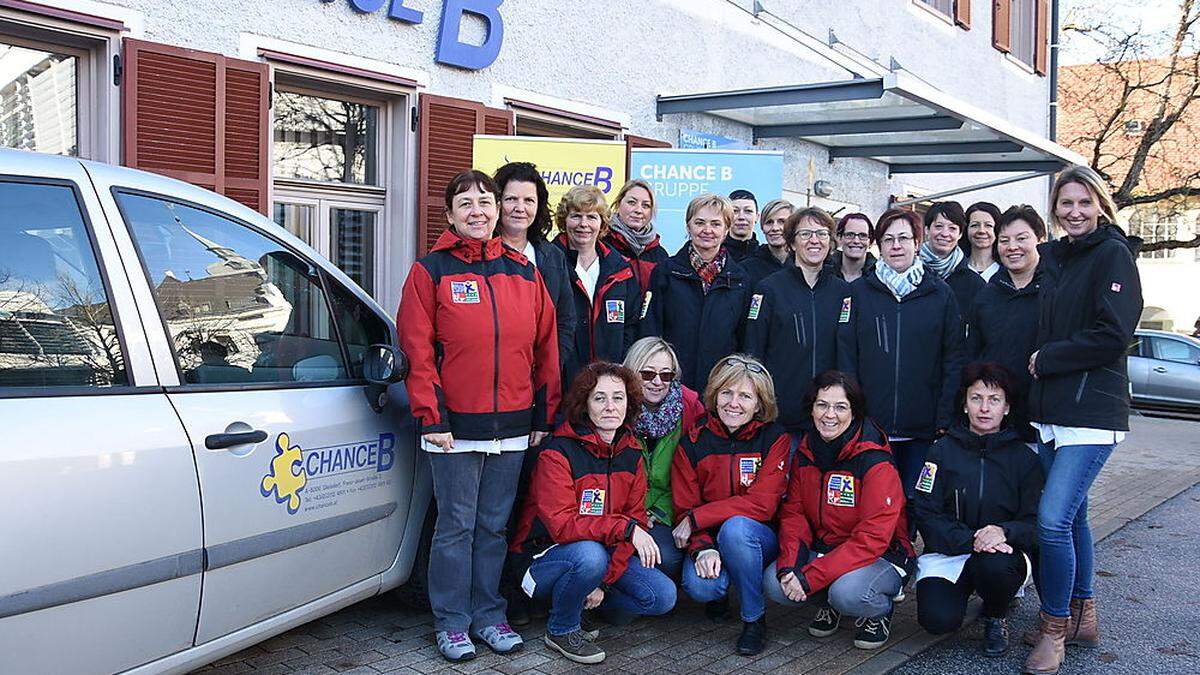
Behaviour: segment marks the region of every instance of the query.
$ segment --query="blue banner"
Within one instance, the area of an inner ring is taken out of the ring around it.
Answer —
[[[632,150],[630,177],[646,180],[654,187],[657,210],[655,226],[661,237],[663,246],[673,255],[688,240],[684,220],[687,204],[697,196],[710,192],[727,197],[735,189],[746,189],[755,194],[760,208],[769,201],[782,197],[783,153],[777,152],[712,150],[662,149],[645,148]]]

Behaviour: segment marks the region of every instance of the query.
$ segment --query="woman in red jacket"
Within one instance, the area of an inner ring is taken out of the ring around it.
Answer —
[[[819,609],[808,630],[814,637],[828,637],[838,630],[842,614],[858,617],[855,647],[874,650],[887,642],[893,601],[912,565],[913,550],[907,534],[904,491],[884,432],[865,416],[866,400],[855,379],[836,370],[818,374],[808,397],[815,430],[806,432],[793,459],[786,499],[780,513],[779,558],[763,575],[768,597],[779,604],[794,605],[810,599]]]
[[[708,614],[715,618],[725,615],[730,581],[738,588],[743,629],[737,643],[738,654],[756,655],[766,647],[762,571],[777,554],[777,539],[772,524],[784,490],[791,437],[775,422],[778,412],[771,376],[759,362],[748,356],[734,354],[718,361],[708,378],[704,401],[709,415],[706,424],[693,430],[676,451],[672,466],[671,481],[677,525],[673,532],[677,547],[687,548],[693,560],[683,565],[681,586],[695,600],[709,603]]]
[[[675,584],[656,568],[661,552],[648,531],[645,503],[647,484],[640,446],[630,427],[640,411],[641,393],[635,374],[623,366],[597,361],[581,370],[564,401],[565,421],[539,452],[529,492],[510,550],[527,558],[522,587],[530,597],[549,598],[551,602],[545,645],[578,663],[592,664],[604,661],[605,653],[591,641],[597,636],[581,629],[581,612],[603,604],[610,609],[640,615],[663,615],[675,605]]]
[[[429,458],[438,513],[430,556],[428,585],[439,649],[446,659],[459,662],[476,656],[472,637],[483,640],[492,650],[503,654],[522,648],[521,638],[509,627],[499,583],[505,556],[505,526],[510,514],[525,450],[538,443],[551,427],[561,390],[555,312],[541,275],[523,255],[492,236],[498,216],[496,185],[486,174],[469,170],[451,180],[444,195],[449,226],[428,254],[413,264],[405,284],[397,318],[401,346],[412,364],[406,383],[412,411],[421,425],[422,446]]]

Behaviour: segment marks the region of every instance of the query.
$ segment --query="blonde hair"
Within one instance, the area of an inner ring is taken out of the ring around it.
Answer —
[[[726,226],[730,228],[733,217],[733,207],[731,201],[725,197],[710,193],[706,193],[694,198],[689,204],[686,210],[685,219],[685,226],[690,223],[693,218],[700,210],[711,207],[716,207],[720,212],[722,218]]]
[[[748,379],[754,389],[759,400],[758,409],[754,415],[754,419],[770,423],[778,417],[778,410],[773,379],[763,364],[753,357],[743,354],[731,354],[718,362],[710,372],[703,398],[705,406],[710,414],[717,415],[717,399],[719,392],[743,378]]]
[[[666,353],[671,363],[671,368],[675,374],[679,375],[681,368],[676,354],[671,344],[660,337],[645,337],[636,341],[629,347],[623,363],[626,367],[636,372],[642,369],[652,357],[659,353]]]
[[[1101,211],[1102,218],[1112,225],[1117,225],[1117,208],[1110,194],[1103,178],[1094,170],[1087,166],[1077,165],[1066,168],[1057,175],[1051,191],[1050,217],[1053,224],[1061,230],[1065,229],[1058,221],[1056,206],[1060,191],[1065,185],[1074,183],[1084,186],[1096,201]]]
[[[774,216],[776,212],[785,209],[794,211],[795,207],[792,203],[784,199],[776,199],[767,203],[763,208],[760,215],[760,224],[764,224]]]
[[[603,192],[594,185],[579,185],[568,190],[561,199],[557,207],[555,215],[555,224],[560,231],[565,232],[565,222],[571,212],[579,212],[583,213],[598,212],[601,218],[601,226],[599,236],[603,236],[607,231],[611,213]]]
[[[651,186],[647,181],[640,179],[631,179],[624,184],[616,194],[611,207],[612,212],[616,212],[620,203],[631,190],[635,188],[642,188],[648,193],[651,206],[651,211],[649,221],[653,223],[657,208],[656,200],[654,191]]]

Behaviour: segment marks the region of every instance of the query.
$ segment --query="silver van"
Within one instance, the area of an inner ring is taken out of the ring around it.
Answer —
[[[430,490],[427,462],[418,462],[415,431],[402,384],[383,386],[401,375],[380,372],[398,353],[381,345],[395,344],[395,327],[386,313],[335,266],[266,217],[217,194],[162,176],[64,157],[0,149],[0,655],[0,673],[183,672],[405,582],[426,539]],[[363,369],[377,371],[370,384]]]

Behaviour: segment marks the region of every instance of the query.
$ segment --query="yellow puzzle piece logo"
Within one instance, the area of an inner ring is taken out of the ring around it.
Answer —
[[[260,487],[261,494],[266,498],[273,495],[278,504],[286,502],[288,512],[294,514],[298,511],[301,503],[300,493],[307,484],[307,475],[302,464],[302,449],[298,446],[291,446],[288,434],[280,433],[277,438],[276,453],[271,462],[271,470],[262,480]]]

